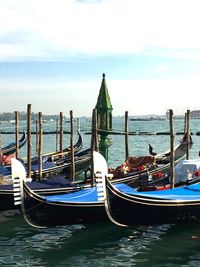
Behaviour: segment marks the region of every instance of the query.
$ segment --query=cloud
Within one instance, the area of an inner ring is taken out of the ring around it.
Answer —
[[[186,55],[189,49],[200,49],[200,39],[198,34],[200,21],[199,13],[199,8],[200,4],[198,0],[162,0],[164,1],[156,0],[104,0],[100,1],[50,0],[4,0],[0,2],[0,24],[5,26],[0,29],[0,43],[3,53],[0,54],[0,60],[26,59],[25,58],[46,60],[56,58],[61,60],[82,55],[99,56],[109,54],[136,54],[141,53],[149,47],[159,48],[177,50],[177,54],[181,50],[180,56]]]

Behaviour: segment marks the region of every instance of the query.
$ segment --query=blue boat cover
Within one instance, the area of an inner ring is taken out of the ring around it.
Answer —
[[[200,184],[194,184],[194,185],[179,187],[172,189],[156,191],[141,192],[133,193],[131,194],[136,194],[142,196],[147,196],[155,198],[169,199],[180,200],[200,200]]]
[[[168,200],[172,199],[177,200],[200,200],[200,184],[198,184],[187,186],[172,189],[157,191],[139,192],[137,191],[133,188],[125,184],[115,184],[114,186],[119,190],[127,194],[131,195],[151,197],[155,198],[160,198]],[[83,189],[77,192],[70,193],[58,195],[43,197],[49,202],[72,202],[76,203],[85,202],[100,202],[102,201],[98,201],[97,194],[97,189],[98,188],[94,187],[93,188]]]
[[[90,188],[85,188],[79,191],[70,193],[47,196],[44,196],[45,200],[49,202],[72,202],[76,203],[88,202],[86,203],[93,202],[97,202],[101,203],[103,201],[98,201],[97,192],[97,187],[94,187]],[[116,184],[115,186],[121,190],[122,190],[128,187],[128,189],[129,187],[132,191],[133,189],[125,184]]]
[[[6,176],[11,175],[11,166],[9,165],[0,165],[0,176]]]

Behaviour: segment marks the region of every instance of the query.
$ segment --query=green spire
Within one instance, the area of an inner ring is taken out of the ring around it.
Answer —
[[[108,90],[105,79],[105,75],[103,72],[103,77],[101,85],[99,94],[96,106],[95,108],[98,110],[111,110],[113,109],[112,106],[110,99],[110,97],[108,91]]]
[[[98,98],[95,108],[97,111],[97,124],[99,129],[106,130],[111,130],[112,128],[112,106],[109,95],[108,90],[105,79],[105,75],[103,72],[103,77],[102,81]]]
[[[112,110],[113,110],[109,95],[108,90],[105,79],[105,75],[103,72],[103,77],[97,102],[95,108],[97,111],[97,128],[105,131],[99,133],[100,135],[99,149],[101,154],[105,157],[106,160],[108,160],[108,148],[112,143],[109,137],[108,136],[108,132],[106,131],[111,131],[112,129]]]

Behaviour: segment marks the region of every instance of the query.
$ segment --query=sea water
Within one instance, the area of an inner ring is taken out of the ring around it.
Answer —
[[[187,267],[200,266],[200,224],[145,226],[122,228],[116,226],[110,223],[99,223],[88,225],[72,225],[61,227],[39,229],[33,228],[26,223],[22,215],[14,211],[5,211],[0,213],[0,266],[47,267],[62,267],[67,266],[80,267],[111,266],[122,267],[126,266],[155,267],[173,267],[178,266]],[[137,132],[142,134],[132,135],[128,137],[129,150],[129,156],[139,156],[148,154],[148,144],[150,143],[154,148],[154,152],[161,153],[169,149],[170,145],[170,139],[169,135],[157,135],[156,133],[165,132],[169,131],[169,121],[129,121],[128,126],[130,132]],[[125,157],[125,139],[124,135],[109,135],[112,144],[109,150],[109,166],[116,167],[124,161]],[[189,153],[190,159],[196,159],[199,157],[200,143],[200,137],[195,133],[200,131],[200,120],[190,120],[190,129],[194,133],[192,137],[194,142],[193,146]],[[81,119],[80,128],[83,136],[84,148],[89,147],[91,142],[91,136],[84,133],[91,130],[91,122],[87,119]],[[45,153],[56,150],[56,135],[44,135],[43,140],[43,153]],[[113,129],[118,132],[124,132],[124,119],[120,117],[113,119]],[[184,126],[183,120],[174,120],[174,133],[183,132]],[[1,135],[2,146],[14,141],[14,135]],[[43,127],[44,131],[55,130],[56,126],[54,122],[47,122]],[[70,142],[70,136],[66,133],[63,140],[63,146],[68,146]],[[10,129],[15,126],[6,123],[1,123],[1,130]],[[26,146],[20,150],[20,156],[26,157]],[[35,154],[35,138],[33,135],[32,140],[33,144],[31,153]],[[177,145],[183,135],[175,135],[175,143]],[[20,122],[20,129],[26,129],[26,122]],[[65,131],[69,130],[70,125],[65,125]],[[76,141],[76,133],[73,141]]]

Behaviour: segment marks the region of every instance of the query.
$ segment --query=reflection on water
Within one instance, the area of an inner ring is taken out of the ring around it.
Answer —
[[[0,214],[2,219],[0,225],[0,244],[1,250],[0,259],[0,263],[6,266],[26,266],[51,266],[49,260],[49,255],[50,251],[54,250],[58,250],[62,249],[64,240],[71,238],[75,232],[85,228],[84,226],[80,225],[74,225],[66,227],[53,228],[41,229],[35,229],[26,224],[21,214],[16,214],[12,216],[6,212]],[[42,256],[45,252],[47,258]]]
[[[147,226],[124,228],[117,227],[109,223],[90,225],[74,225],[62,227],[39,229],[32,228],[24,222],[22,215],[17,214],[13,215],[4,212],[1,216],[0,229],[0,264],[3,266],[28,266],[26,267],[61,266],[116,266],[120,267],[125,266],[139,266],[143,267],[150,266],[162,267],[175,266],[200,266],[200,230],[199,225],[171,225]]]

